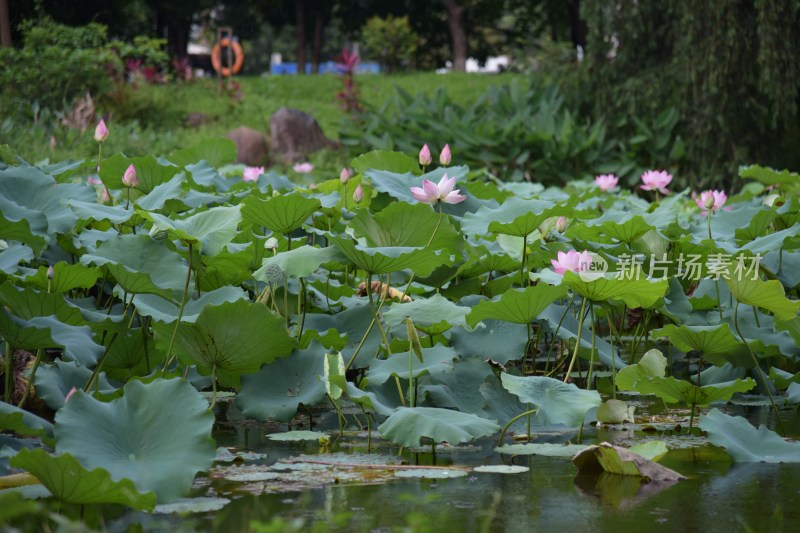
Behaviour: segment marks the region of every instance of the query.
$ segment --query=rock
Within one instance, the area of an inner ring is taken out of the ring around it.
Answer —
[[[207,114],[199,112],[192,112],[187,115],[185,121],[186,127],[197,128],[209,122],[210,120]]]
[[[281,108],[272,115],[270,122],[270,152],[285,165],[306,160],[309,154],[325,148],[337,148],[338,144],[328,139],[324,134],[316,120],[312,116],[295,109]]]
[[[237,145],[237,162],[252,166],[263,164],[267,157],[267,142],[265,136],[257,130],[242,126],[226,134],[226,137],[232,140]]]

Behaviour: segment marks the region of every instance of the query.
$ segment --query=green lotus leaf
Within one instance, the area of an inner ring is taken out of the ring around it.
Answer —
[[[520,324],[527,324],[534,320],[553,302],[566,296],[568,290],[563,286],[550,286],[543,283],[523,289],[512,289],[506,292],[497,300],[490,301],[486,300],[480,302],[475,306],[467,317],[467,322],[472,328],[483,319],[497,319]]]
[[[326,433],[315,431],[297,430],[295,431],[291,431],[280,433],[276,433],[267,435],[267,439],[278,441],[294,442],[307,441],[316,441],[316,442],[329,440],[330,438]]]
[[[595,446],[591,446],[578,453],[573,460],[580,474],[596,474],[599,468],[606,472],[623,476],[640,477],[655,482],[673,482],[686,479],[685,477],[670,469],[656,463],[628,449],[606,443]]]
[[[228,246],[214,256],[202,256],[202,263],[198,267],[200,290],[204,292],[214,291],[229,285],[238,286],[253,276],[253,270],[262,258],[257,247],[261,243],[255,243],[243,248]]]
[[[584,279],[574,272],[568,271],[564,274],[562,285],[568,287],[578,294],[588,299],[596,302],[613,301],[623,301],[629,308],[651,308],[666,294],[668,287],[667,279],[652,281],[643,277],[639,279],[622,279],[611,274],[591,279]]]
[[[34,234],[31,230],[30,222],[26,219],[12,220],[6,217],[5,213],[0,210],[0,235],[2,235],[4,240],[18,241],[27,245],[39,255],[46,245],[46,239],[42,236]]]
[[[353,236],[358,239],[363,238],[368,246],[375,247],[427,247],[432,250],[444,249],[451,253],[456,253],[463,245],[463,239],[453,225],[449,216],[437,214],[431,206],[424,204],[409,205],[401,202],[391,204],[378,213],[373,213],[366,209],[357,209],[355,217],[347,223],[353,231]],[[433,240],[428,244],[433,234]]]
[[[800,383],[792,382],[788,387],[786,391],[787,395],[787,401],[790,403],[800,403]]]
[[[189,364],[197,364],[206,374],[213,373],[224,387],[238,387],[241,375],[258,372],[261,365],[290,354],[297,341],[289,335],[283,318],[274,314],[266,306],[243,300],[238,300],[215,306],[206,306],[201,312],[195,323],[180,323],[176,337],[176,343],[181,360]],[[163,326],[158,330],[162,342],[167,342],[173,326]]]
[[[122,205],[111,206],[100,204],[96,202],[88,202],[73,200],[68,204],[72,209],[80,220],[108,221],[112,224],[123,224],[127,222],[134,216],[135,212],[134,207]]]
[[[512,360],[519,359],[523,355],[527,342],[527,328],[526,324],[520,324],[499,320],[483,319],[484,328],[477,328],[472,331],[462,328],[454,328],[451,332],[451,344],[462,357],[479,357],[483,359],[490,359],[504,365]]]
[[[467,471],[453,469],[431,468],[419,468],[421,469],[400,470],[395,472],[394,476],[398,478],[415,478],[438,479],[449,479],[463,477],[467,477]]]
[[[324,362],[323,366],[324,372],[322,377],[326,392],[331,399],[335,401],[341,397],[347,387],[346,372],[346,367],[341,352],[327,353],[324,356]]]
[[[600,405],[602,401],[598,392],[593,390],[582,390],[572,383],[567,384],[552,378],[541,376],[514,376],[503,372],[501,379],[503,387],[516,396],[524,403],[529,403],[538,407],[538,412],[532,418],[532,422],[539,425],[561,424],[572,427],[580,427],[584,422],[588,411]]]
[[[412,368],[413,377],[416,378],[424,374],[436,375],[453,371],[453,360],[459,356],[452,347],[438,346],[430,348],[422,348],[423,362],[419,362],[415,357]],[[368,382],[373,386],[383,384],[394,376],[408,380],[409,374],[409,358],[410,352],[394,353],[387,359],[373,361],[366,375]]]
[[[667,337],[673,345],[680,350],[686,352],[693,350],[701,352],[704,358],[713,364],[720,365],[726,362],[736,362],[738,367],[752,362],[748,354],[742,354],[742,357],[735,357],[735,353],[745,348],[744,344],[735,337],[728,323],[712,326],[667,325],[651,332],[651,337],[655,339]],[[746,355],[747,362],[743,360]]]
[[[396,407],[387,405],[380,399],[376,393],[367,391],[360,389],[350,382],[347,382],[347,387],[346,392],[349,399],[354,403],[360,406],[367,411],[377,413],[383,416],[390,416],[394,411]]]
[[[735,236],[738,243],[743,245],[764,235],[769,231],[772,223],[777,216],[777,212],[768,206],[762,206],[760,211],[756,212],[746,227],[740,227],[735,229]]]
[[[186,244],[192,244],[205,255],[213,256],[220,252],[238,233],[237,227],[242,220],[242,209],[241,205],[226,207],[215,207],[200,212],[183,219],[172,220],[160,214],[143,211],[138,211],[142,216],[152,221],[154,228],[167,231],[171,236]]]
[[[774,280],[766,281],[754,280],[747,276],[738,276],[732,271],[724,281],[733,296],[738,302],[768,310],[781,320],[790,320],[796,316],[800,307],[800,301],[788,299],[783,286],[780,281]]]
[[[797,183],[800,179],[800,174],[786,170],[778,171],[771,168],[758,165],[751,165],[747,166],[743,166],[739,168],[739,176],[746,179],[753,179],[766,186],[773,185],[784,185]]]
[[[56,499],[65,503],[82,505],[91,504],[119,504],[139,510],[152,510],[156,501],[156,495],[152,492],[140,493],[130,479],[112,480],[108,471],[102,468],[95,468],[90,471],[85,468],[71,455],[67,453],[55,456],[49,454],[41,448],[32,450],[24,449],[10,460],[10,465],[26,470],[39,480]]]
[[[604,235],[625,243],[631,243],[635,240],[641,237],[655,228],[644,220],[641,216],[636,215],[620,220],[605,220],[599,227],[600,235]]]
[[[53,427],[52,423],[32,413],[5,402],[0,402],[0,430],[4,430],[11,431],[20,435],[33,437],[38,436],[44,436],[51,437],[53,433]]]
[[[104,351],[103,347],[94,342],[92,330],[87,326],[76,326],[64,323],[53,316],[38,316],[27,319],[22,319],[0,308],[0,335],[13,347],[30,349],[63,347],[65,359],[77,361],[86,366],[93,365]]]
[[[566,206],[560,206],[550,201],[542,200],[527,200],[516,197],[512,197],[505,201],[501,206],[494,208],[487,206],[481,207],[477,212],[466,214],[461,223],[462,230],[469,235],[482,235],[491,232],[521,237],[529,235],[538,229],[541,224],[549,218],[567,214]]]
[[[167,201],[179,198],[184,192],[186,180],[184,173],[179,173],[169,180],[156,186],[146,195],[135,199],[135,205],[144,210],[149,211],[155,211],[163,208]]]
[[[258,226],[262,226],[281,234],[287,234],[301,227],[311,215],[321,208],[321,202],[317,199],[308,198],[297,192],[276,196],[263,200],[255,195],[248,196],[243,203],[242,214],[245,220]]]
[[[435,443],[446,442],[453,444],[468,442],[480,437],[491,435],[498,431],[500,427],[495,421],[482,418],[472,414],[445,409],[426,407],[400,407],[379,426],[379,431],[384,437],[398,445],[409,447],[419,446],[421,439],[426,438],[432,439]]]
[[[359,156],[352,160],[351,164],[357,173],[363,174],[370,169],[380,170],[392,172],[400,174],[409,173],[415,173],[419,171],[419,165],[418,161],[401,152],[374,150]]]
[[[307,277],[314,273],[322,264],[332,261],[343,261],[345,256],[335,247],[319,248],[305,245],[289,251],[285,251],[263,260],[262,267],[252,274],[255,279],[262,281],[269,281],[267,270],[279,268],[284,275],[290,277]]]
[[[752,462],[783,463],[800,462],[800,442],[793,442],[785,440],[776,433],[768,429],[762,424],[757,430],[743,417],[727,415],[716,409],[712,409],[700,419],[699,427],[708,434],[708,441],[717,446],[724,447],[736,462]]]
[[[365,297],[360,305],[355,305],[333,315],[316,313],[310,313],[306,314],[305,329],[317,331],[320,335],[331,331],[340,336],[346,336],[347,342],[345,346],[337,349],[341,350],[345,359],[349,361],[368,329],[373,317],[369,304]],[[381,343],[381,337],[377,327],[371,328],[354,364],[358,367],[364,368],[370,364]]]
[[[154,340],[150,334],[141,328],[119,331],[114,341],[109,343],[103,365],[103,369],[110,379],[124,382],[136,376],[145,376],[150,374],[157,364],[163,362],[163,355],[156,351]]]
[[[610,424],[620,424],[626,422],[634,422],[634,416],[635,406],[629,406],[627,402],[614,399],[609,399],[604,402],[598,408],[596,417],[599,422]]]
[[[435,268],[450,263],[447,255],[422,248],[408,247],[366,247],[358,244],[350,239],[330,235],[329,240],[342,252],[345,257],[357,267],[371,274],[385,274],[409,268],[413,270],[420,276],[426,276],[431,274]]]
[[[19,270],[21,264],[30,261],[34,258],[34,252],[30,247],[24,244],[14,243],[0,253],[0,271],[9,274],[16,274]]]
[[[93,264],[105,266],[114,278],[129,293],[136,294],[149,293],[156,294],[171,300],[176,292],[182,292],[185,282],[188,267],[180,255],[170,250],[165,246],[145,235],[120,235],[112,238],[99,245],[95,253],[89,253],[81,256],[81,265]]]
[[[0,523],[7,524],[18,517],[23,517],[29,519],[42,513],[44,508],[39,502],[28,499],[27,495],[17,491],[8,490],[0,492]],[[0,145],[0,154],[2,154],[3,148],[8,145]]]
[[[523,443],[521,444],[505,444],[495,448],[496,452],[509,455],[538,455],[552,457],[573,457],[578,453],[588,447],[586,445],[572,444],[536,443]]]
[[[217,306],[229,302],[248,299],[247,293],[241,288],[227,285],[218,289],[202,294],[198,299],[187,299],[181,318],[181,322],[192,323],[196,322],[201,312],[208,306]],[[166,323],[172,323],[177,320],[180,309],[178,305],[152,294],[137,294],[132,299],[138,313],[142,316],[149,316],[158,321]]]
[[[406,303],[396,303],[382,313],[387,324],[393,327],[400,327],[407,316],[411,318],[415,326],[421,330],[431,335],[440,334],[454,326],[466,326],[465,317],[470,312],[469,308],[457,305],[437,293],[430,297]]]
[[[405,172],[374,168],[364,170],[363,176],[372,181],[374,189],[403,202],[416,203],[409,187],[421,187],[424,178],[437,183],[446,172],[449,177],[456,177],[460,182],[455,185],[457,190],[468,173],[468,166],[458,166],[446,168],[437,168],[421,176],[417,175],[418,170],[410,170]],[[457,206],[447,206],[446,211],[450,208]]]
[[[41,266],[35,273],[24,278],[23,281],[27,284],[41,290],[52,292],[67,292],[76,288],[87,289],[93,287],[101,275],[100,269],[89,267],[79,264],[69,264],[62,261],[53,265],[53,275],[52,279],[48,280],[48,267]]]
[[[185,166],[203,160],[208,162],[211,166],[216,167],[236,161],[236,145],[232,140],[225,138],[215,138],[199,141],[191,146],[174,151],[168,157],[169,160],[177,165]]]
[[[647,441],[631,446],[628,450],[652,461],[658,461],[668,453],[668,449],[666,445],[663,441]]]
[[[35,377],[34,383],[37,396],[43,400],[47,406],[54,410],[58,410],[64,405],[66,397],[72,388],[82,389],[94,374],[90,368],[68,361],[63,361],[56,359],[52,365],[44,364],[39,367]],[[99,372],[95,390],[105,394],[109,394],[117,390],[108,381],[104,372]]]
[[[192,385],[181,379],[164,380],[157,379],[149,383],[131,381],[125,385],[122,396],[107,403],[99,401],[79,391],[56,414],[55,432],[57,452],[72,454],[86,469],[103,468],[109,472],[113,481],[129,478],[140,492],[154,491],[161,503],[183,496],[190,488],[197,472],[207,470],[213,463],[216,447],[211,435],[215,416],[208,410],[208,402]]]
[[[311,407],[324,400],[326,391],[325,384],[318,378],[324,374],[323,362],[326,350],[318,343],[313,343],[306,349],[293,352],[290,356],[273,361],[265,365],[256,373],[242,377],[242,386],[236,398],[236,403],[246,417],[264,421],[270,418],[283,422],[291,420],[296,414],[300,404]]]
[[[195,498],[182,498],[170,503],[156,505],[152,512],[155,514],[172,514],[185,515],[195,513],[210,513],[223,509],[231,500],[226,498],[212,497],[199,497]]]

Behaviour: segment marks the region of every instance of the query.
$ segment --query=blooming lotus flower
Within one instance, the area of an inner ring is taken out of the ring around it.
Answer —
[[[426,143],[422,148],[419,153],[419,161],[420,165],[424,167],[430,165],[432,161],[430,150]]]
[[[340,183],[344,185],[348,182],[351,176],[351,175],[350,171],[346,168],[342,168],[341,172],[340,173]]]
[[[666,187],[673,179],[672,175],[665,171],[661,171],[649,170],[644,173],[641,178],[644,184],[640,186],[642,190],[655,190],[665,195],[670,194]]]
[[[295,172],[307,174],[313,171],[314,167],[311,163],[307,162],[298,163],[293,166],[293,169]]]
[[[467,197],[463,195],[459,194],[460,190],[453,190],[456,181],[456,177],[448,178],[446,172],[437,185],[427,179],[423,181],[423,188],[411,187],[410,189],[414,198],[420,202],[431,204],[442,202],[450,204],[456,204],[464,201]]]
[[[135,187],[139,185],[139,182],[137,178],[136,171],[132,163],[126,170],[123,176],[122,181],[123,184],[128,187]]]
[[[724,191],[714,190],[707,190],[709,191],[704,191],[698,196],[694,196],[694,199],[697,205],[702,209],[709,211],[716,212],[725,204],[727,197]]]
[[[450,148],[448,143],[442,150],[439,156],[439,161],[442,166],[449,166],[451,159],[451,153]]]
[[[243,181],[256,181],[260,175],[264,173],[265,170],[263,166],[261,167],[245,167],[243,174]]]
[[[615,175],[611,174],[601,175],[595,177],[595,184],[599,187],[601,191],[607,191],[616,187],[619,178]]]
[[[562,275],[567,271],[571,271],[576,273],[588,271],[592,262],[592,258],[588,251],[579,252],[571,250],[565,253],[560,250],[557,255],[557,259],[551,259],[551,263],[554,269],[555,273]]]
[[[358,184],[353,194],[353,198],[354,200],[357,204],[361,202],[363,198],[363,190],[361,184]]]
[[[560,232],[558,233],[563,233],[566,229],[568,225],[568,221],[566,217],[562,216],[560,216],[557,220],[555,226],[556,231]]]
[[[101,193],[100,202],[100,203],[105,204],[111,203],[112,201],[109,190],[107,190],[109,189],[104,187]]]
[[[107,139],[109,132],[103,119],[101,119],[97,125],[95,130],[94,137],[95,141],[101,143]]]

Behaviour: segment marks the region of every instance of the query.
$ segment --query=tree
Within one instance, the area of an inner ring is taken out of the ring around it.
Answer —
[[[455,72],[466,72],[466,62],[468,50],[466,32],[464,27],[463,12],[463,7],[458,4],[456,0],[445,0],[445,6],[447,13],[447,20],[451,38],[453,59],[453,67]]]
[[[11,27],[8,0],[0,0],[0,46],[5,47],[11,47],[12,45]]]

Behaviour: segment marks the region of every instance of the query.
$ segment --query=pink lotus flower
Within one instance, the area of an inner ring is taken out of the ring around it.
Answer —
[[[363,190],[361,184],[358,184],[353,194],[353,198],[354,200],[357,204],[361,202],[363,198]]]
[[[448,143],[442,150],[439,156],[439,161],[442,166],[449,166],[451,159],[451,153],[450,148]]]
[[[342,168],[341,172],[340,173],[340,183],[344,185],[344,184],[348,183],[349,179],[350,179],[351,175],[350,171],[346,168]]]
[[[722,208],[726,201],[727,197],[724,191],[714,190],[707,190],[709,191],[704,191],[698,196],[694,195],[694,200],[698,206],[706,211],[710,211],[715,212]]]
[[[126,170],[122,178],[122,182],[125,186],[130,187],[136,187],[139,185],[139,181],[137,178],[136,171],[132,163]]]
[[[616,187],[619,179],[616,175],[610,174],[605,175],[599,175],[595,177],[595,184],[599,187],[601,191],[607,191]]]
[[[264,167],[245,167],[243,174],[243,181],[257,181],[258,177],[264,173]]]
[[[111,203],[112,201],[109,190],[107,190],[109,189],[104,187],[101,193],[100,202],[100,203],[105,204]]]
[[[450,204],[456,204],[464,201],[467,197],[463,195],[459,194],[460,190],[453,190],[456,181],[456,177],[448,178],[446,172],[439,182],[438,185],[428,180],[423,180],[423,188],[415,187],[411,187],[410,189],[414,198],[420,202],[431,204],[442,202]]]
[[[665,195],[671,194],[665,187],[674,179],[672,175],[665,171],[660,171],[651,170],[644,172],[641,178],[644,184],[640,186],[642,190],[655,190]]]
[[[87,183],[90,185],[102,185],[102,182],[98,177],[90,176],[87,179]]]
[[[426,143],[422,148],[419,153],[419,162],[421,166],[425,167],[431,164],[432,160],[430,149]]]
[[[95,131],[94,136],[95,141],[101,143],[107,139],[109,132],[103,119],[97,124]]]
[[[576,273],[588,271],[592,263],[592,258],[588,251],[579,252],[571,250],[565,253],[560,250],[557,255],[557,259],[551,259],[551,263],[554,269],[555,273],[562,275],[567,271],[571,271]]]
[[[293,166],[293,170],[296,172],[305,174],[309,173],[313,171],[314,167],[311,163],[307,162],[298,163]]]

